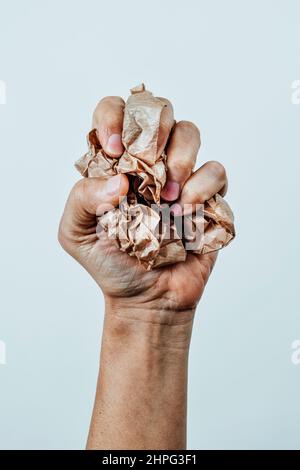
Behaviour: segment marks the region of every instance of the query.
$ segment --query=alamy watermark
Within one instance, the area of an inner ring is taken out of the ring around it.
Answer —
[[[125,244],[132,243],[141,244],[150,243],[154,239],[168,241],[166,240],[182,239],[186,251],[199,250],[203,244],[204,240],[205,227],[208,223],[205,218],[205,208],[204,204],[184,204],[183,207],[176,203],[170,206],[167,204],[158,205],[153,203],[148,206],[136,203],[130,204],[130,198],[127,197],[119,199],[119,208],[117,209],[111,204],[100,205],[97,209],[98,218],[99,216],[96,234],[100,237],[104,229],[110,239],[115,239]]]
[[[4,341],[0,340],[0,365],[5,365],[6,363],[6,343]]]
[[[0,105],[4,105],[6,104],[7,92],[6,82],[2,80],[0,80]]]
[[[296,340],[294,340],[291,345],[292,352],[291,356],[291,360],[292,364],[296,365],[300,365],[300,339]]]
[[[300,80],[294,80],[291,85],[291,91],[292,89],[291,98],[291,103],[295,105],[299,105],[300,103]]]

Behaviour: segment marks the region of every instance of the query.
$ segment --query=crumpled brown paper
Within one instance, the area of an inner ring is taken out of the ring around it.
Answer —
[[[157,155],[157,143],[160,119],[165,103],[144,88],[144,84],[132,89],[125,106],[122,139],[125,149],[123,155],[116,159],[107,156],[101,147],[95,129],[88,134],[89,151],[74,164],[84,177],[109,177],[119,173],[129,174],[130,188],[127,198],[116,208],[99,217],[98,222],[111,238],[116,240],[121,250],[138,259],[147,270],[186,260],[187,250],[199,255],[221,249],[229,243],[235,236],[232,211],[223,198],[217,194],[205,203],[195,214],[183,217],[182,223],[178,223],[179,217],[174,220],[165,204],[161,205],[160,193],[166,181],[166,154]]]

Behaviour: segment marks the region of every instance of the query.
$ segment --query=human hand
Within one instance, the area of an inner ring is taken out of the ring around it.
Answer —
[[[59,240],[64,249],[78,261],[90,273],[102,290],[109,310],[131,318],[140,319],[142,315],[158,322],[180,322],[192,316],[196,305],[202,294],[216,259],[216,252],[200,255],[188,252],[186,261],[147,271],[139,264],[138,260],[120,251],[114,240],[108,239],[106,232],[96,233],[97,217],[109,206],[117,206],[120,199],[127,194],[129,183],[126,175],[120,174],[106,180],[95,178],[85,178],[76,183],[69,196],[59,228]],[[174,122],[172,104],[166,99],[166,107],[162,110],[158,142],[158,152],[162,153],[165,148],[167,154],[168,180],[160,195],[164,201],[174,203],[173,208],[174,215],[181,215],[185,204],[202,204],[217,193],[223,196],[227,188],[227,180],[225,171],[222,165],[215,161],[207,162],[194,172],[194,167],[200,144],[200,132],[192,122],[180,121],[173,127]],[[116,158],[120,157],[124,150],[121,139],[123,120],[124,101],[119,97],[106,97],[97,105],[93,118],[93,127],[97,129],[99,141],[107,155]],[[177,312],[181,312],[181,316],[173,315]]]

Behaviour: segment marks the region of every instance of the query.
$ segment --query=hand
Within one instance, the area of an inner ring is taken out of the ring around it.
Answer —
[[[186,315],[190,316],[201,296],[214,264],[217,256],[216,252],[203,255],[188,253],[186,261],[165,267],[146,271],[137,260],[120,251],[113,240],[109,240],[103,231],[100,236],[96,234],[96,213],[109,204],[116,206],[119,202],[119,197],[124,197],[129,189],[127,175],[119,174],[105,181],[98,178],[86,178],[79,181],[70,193],[59,228],[59,240],[64,249],[78,261],[91,274],[102,290],[110,310],[118,310],[118,315],[134,316],[135,310],[140,315],[147,311],[156,312],[155,321],[162,322],[181,321]],[[174,122],[172,104],[165,99],[167,105],[162,112],[158,143],[158,153],[166,147],[168,172],[168,179],[161,195],[165,201],[174,202],[174,213],[180,214],[185,204],[203,203],[217,193],[224,195],[227,188],[227,180],[225,171],[222,165],[215,161],[207,162],[197,170],[193,171],[200,144],[200,132],[193,123],[186,121],[178,122],[172,130]],[[97,129],[100,142],[105,152],[115,158],[120,157],[124,150],[121,139],[123,118],[124,101],[118,97],[106,97],[97,105],[93,118],[93,126]],[[174,317],[173,312],[185,312],[180,316]]]
[[[106,311],[102,341],[100,369],[94,408],[87,447],[93,449],[183,449],[186,445],[186,415],[188,354],[195,307],[201,296],[216,259],[216,253],[198,255],[188,252],[186,261],[147,272],[137,260],[120,251],[114,240],[109,239],[104,231],[96,234],[97,216],[109,207],[118,205],[120,199],[128,193],[129,183],[126,175],[120,174],[106,180],[95,178],[86,178],[78,182],[70,193],[60,225],[59,240],[65,250],[81,263],[96,281],[103,291],[106,303]],[[166,202],[174,202],[173,209],[175,215],[180,215],[185,204],[203,203],[217,193],[224,195],[227,187],[226,172],[220,163],[208,162],[195,172],[193,170],[200,145],[200,136],[197,127],[189,122],[181,121],[172,129],[174,123],[172,105],[165,99],[167,105],[161,115],[158,145],[159,155],[166,146],[168,173],[168,179],[161,195]],[[105,153],[118,159],[124,151],[121,140],[124,103],[119,97],[106,97],[98,105],[93,116],[93,127],[97,129],[99,139]]]

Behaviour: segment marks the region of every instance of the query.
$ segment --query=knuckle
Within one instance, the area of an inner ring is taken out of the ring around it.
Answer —
[[[189,185],[185,185],[183,188],[182,193],[182,197],[184,200],[185,201],[189,203],[195,203],[195,201],[199,201],[201,204],[202,200],[202,195],[200,194],[200,190]]]
[[[71,191],[69,197],[68,202],[71,202],[73,208],[74,207],[80,207],[85,199],[85,195],[87,191],[87,186],[89,182],[90,178],[84,178],[76,182]]]
[[[195,155],[196,160],[197,153],[200,147],[201,143],[200,131],[197,126],[193,123],[189,121],[180,121],[176,126],[175,130],[176,134],[181,141],[188,146],[191,152]]]
[[[66,245],[67,238],[66,236],[64,224],[62,219],[59,226],[57,237],[59,242],[63,249],[65,249]]]
[[[203,186],[196,184],[191,185],[187,184],[188,185],[185,185],[182,192],[185,200],[190,202],[191,203],[195,203],[202,204],[206,201],[210,199],[212,195],[210,191],[209,187]]]
[[[115,111],[123,111],[124,105],[125,105],[124,101],[121,97],[117,96],[106,96],[99,101],[93,113],[93,122],[94,126],[96,126],[107,112],[109,108]],[[110,113],[108,113],[109,117]]]
[[[199,199],[201,203],[205,203],[204,202],[209,200],[212,196],[212,194],[207,190],[202,190],[200,196],[199,194]]]
[[[86,186],[88,182],[88,178],[83,178],[75,183],[69,195],[64,212],[60,221],[57,236],[58,241],[62,247],[67,253],[72,254],[73,250],[72,235],[70,229],[70,224],[69,220],[70,214],[73,215],[76,207],[80,207],[84,198],[84,195],[86,191]],[[72,213],[69,212],[72,211]]]
[[[225,167],[219,162],[214,160],[212,160],[206,163],[206,164],[212,174],[220,180],[225,182],[227,179]]]
[[[60,223],[57,236],[58,241],[63,249],[67,252],[69,253],[71,252],[70,247],[70,243],[69,238],[65,225],[64,220],[64,216],[63,216]]]
[[[200,131],[198,127],[192,122],[190,121],[182,120],[177,123],[177,126],[183,131],[193,137],[195,137],[199,139],[200,142]]]
[[[174,161],[173,164],[174,165],[170,165],[170,169],[172,170],[176,170],[176,174],[184,176],[188,176],[190,175],[192,171],[192,167],[194,163],[195,162],[190,160],[192,159],[185,157],[184,154],[180,160],[176,160],[176,164]]]

